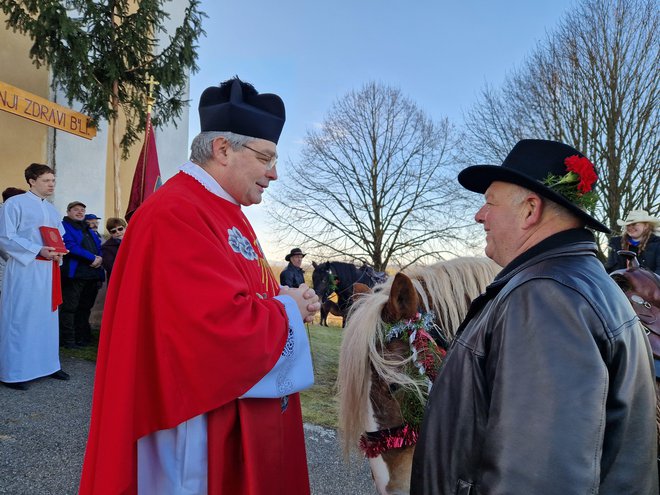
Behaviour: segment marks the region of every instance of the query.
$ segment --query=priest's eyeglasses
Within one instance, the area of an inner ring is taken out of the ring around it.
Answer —
[[[123,226],[120,226],[109,230],[109,233],[112,234],[113,234],[125,231]]]
[[[271,170],[276,166],[277,162],[277,154],[272,155],[259,151],[248,146],[244,144],[241,146],[252,151],[261,156],[263,160],[267,160],[264,163],[266,167],[266,170]]]

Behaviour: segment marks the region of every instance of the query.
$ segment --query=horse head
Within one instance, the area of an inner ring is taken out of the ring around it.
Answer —
[[[314,269],[312,276],[313,289],[320,298],[321,302],[325,302],[328,298],[336,289],[337,279],[330,262],[326,262],[319,264],[312,262]]]
[[[385,332],[384,339],[379,342],[379,356],[372,359],[372,370],[369,397],[372,408],[371,418],[374,430],[369,430],[362,435],[360,445],[367,456],[375,460],[372,464],[372,471],[380,492],[390,494],[409,493],[413,454],[430,386],[439,368],[444,351],[439,348],[425,328],[434,323],[419,313],[420,299],[410,278],[402,273],[398,273],[393,280],[388,299],[381,312]]]
[[[410,268],[406,274],[400,273],[372,290],[358,284],[353,284],[354,300],[341,346],[338,382],[340,411],[339,418],[344,450],[347,456],[358,444],[369,459],[376,487],[381,494],[408,493],[414,447],[429,391],[445,352],[435,341],[434,337],[442,335],[438,340],[448,342],[467,312],[470,301],[485,289],[500,268],[488,260],[471,258],[454,260],[429,267]]]
[[[340,417],[347,420],[342,429],[346,432],[358,427],[360,433],[360,448],[369,458],[373,476],[379,493],[394,494],[409,492],[412,461],[418,431],[420,427],[427,395],[444,353],[434,342],[426,328],[433,324],[433,318],[419,313],[420,299],[411,279],[403,273],[398,273],[392,281],[386,294],[380,295],[363,284],[355,283],[353,289],[357,313],[375,297],[380,299],[378,321],[379,329],[370,350],[368,362],[369,372],[362,401],[366,401],[366,414],[362,415],[362,424],[356,425],[347,415],[349,411],[342,411]],[[357,333],[349,321],[349,327],[346,333]]]

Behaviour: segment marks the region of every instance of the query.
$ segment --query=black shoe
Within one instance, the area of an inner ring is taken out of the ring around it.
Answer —
[[[62,370],[61,369],[50,375],[48,375],[52,378],[59,380],[65,381],[70,380],[70,375]]]
[[[3,382],[4,385],[9,388],[17,390],[24,390],[22,391],[28,390],[29,387],[27,382],[13,382],[9,383],[7,382]]]

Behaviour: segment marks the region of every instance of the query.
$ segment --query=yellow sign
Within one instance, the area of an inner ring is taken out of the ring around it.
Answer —
[[[0,110],[14,114],[88,139],[92,139],[96,134],[96,128],[88,126],[89,117],[18,88],[0,81]]]

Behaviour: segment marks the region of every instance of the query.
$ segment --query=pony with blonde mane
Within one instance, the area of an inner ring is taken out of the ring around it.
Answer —
[[[344,453],[347,459],[359,446],[369,460],[373,478],[379,494],[409,494],[412,460],[419,424],[430,388],[440,361],[466,314],[472,299],[482,293],[501,268],[487,258],[458,258],[426,267],[411,267],[372,289],[356,287],[356,292],[362,292],[356,299],[350,311],[341,346],[338,378],[339,418]],[[421,341],[425,346],[414,348]],[[408,421],[413,416],[419,421]]]

